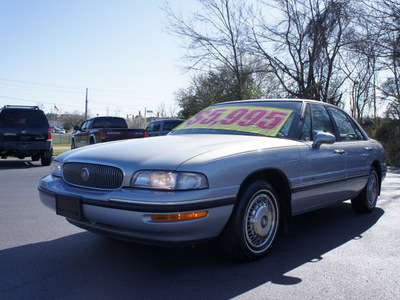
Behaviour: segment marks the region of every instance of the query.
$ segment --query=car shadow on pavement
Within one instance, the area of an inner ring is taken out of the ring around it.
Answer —
[[[37,167],[42,167],[42,166],[40,162],[41,161],[35,162],[25,160],[21,160],[12,159],[8,160],[0,160],[0,169],[4,170],[7,169],[19,169]]]
[[[16,247],[0,251],[0,298],[5,299],[23,298],[36,299],[56,299],[60,298],[77,299],[145,299],[163,298],[188,299],[228,299],[242,294],[268,282],[283,285],[292,285],[301,283],[303,279],[284,275],[305,263],[317,263],[323,259],[324,254],[352,240],[357,240],[383,216],[384,212],[381,208],[376,208],[371,214],[354,214],[350,203],[346,202],[335,206],[306,214],[294,218],[294,231],[287,235],[281,235],[270,253],[263,259],[248,263],[238,263],[227,258],[215,242],[184,248],[168,248],[140,245],[106,238],[87,232],[80,233],[50,241]]]

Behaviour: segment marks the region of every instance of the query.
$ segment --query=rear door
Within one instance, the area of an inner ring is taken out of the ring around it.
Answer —
[[[338,148],[339,148],[346,152],[347,160],[347,181],[344,188],[344,191],[349,198],[355,196],[365,185],[370,172],[372,161],[373,148],[354,122],[345,112],[333,107],[327,107],[335,123],[339,133],[339,139],[337,143]]]

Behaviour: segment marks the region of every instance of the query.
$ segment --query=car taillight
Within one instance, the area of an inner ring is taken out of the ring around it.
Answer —
[[[52,139],[52,137],[51,128],[48,128],[48,135],[47,139],[50,140],[48,139]]]
[[[101,139],[105,139],[106,137],[106,132],[104,129],[101,133]]]
[[[144,134],[144,137],[147,137],[147,132],[145,130]]]

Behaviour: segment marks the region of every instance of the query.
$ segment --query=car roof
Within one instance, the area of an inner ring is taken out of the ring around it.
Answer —
[[[287,102],[308,103],[313,103],[321,105],[329,106],[341,109],[341,108],[332,104],[326,102],[310,99],[290,98],[273,98],[271,99],[259,99],[239,100],[229,101],[218,103],[211,105],[212,106],[216,106],[228,104],[239,104],[254,103],[261,102],[259,103],[266,102]]]
[[[243,103],[265,102],[280,102],[284,101],[291,102],[305,102],[318,103],[329,104],[327,103],[315,100],[310,99],[306,99],[288,98],[274,98],[272,99],[258,99],[240,100],[228,101],[215,104],[216,105],[220,104]]]

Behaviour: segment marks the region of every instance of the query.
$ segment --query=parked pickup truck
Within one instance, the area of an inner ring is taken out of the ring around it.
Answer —
[[[144,129],[129,129],[127,123],[123,118],[117,117],[94,117],[84,121],[81,126],[76,126],[74,129],[74,133],[71,140],[71,149],[97,143],[104,142],[126,139],[138,138],[142,138],[147,136]]]

